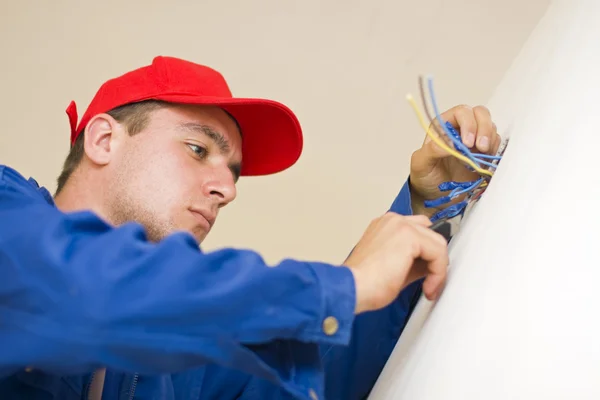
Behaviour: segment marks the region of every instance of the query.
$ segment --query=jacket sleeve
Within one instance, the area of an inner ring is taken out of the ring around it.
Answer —
[[[321,354],[325,371],[325,384],[326,398],[352,400],[365,399],[373,387],[395,346],[421,293],[422,280],[410,284],[401,292],[396,300],[387,307],[379,310],[361,314],[356,317],[352,332],[352,337],[349,346],[339,346],[335,344],[321,344]],[[412,215],[410,192],[410,183],[407,179],[389,210],[404,215]]]
[[[326,343],[344,345],[348,343],[354,318],[355,295],[353,276],[347,268],[320,263],[285,260],[274,266],[268,266],[257,253],[247,250],[225,249],[207,253],[201,251],[193,237],[185,233],[175,233],[158,243],[148,243],[141,226],[131,223],[114,229],[91,212],[65,213],[23,189],[15,172],[0,168],[0,344],[0,376],[28,367],[60,373],[80,373],[101,366],[142,374],[169,373],[209,363],[237,369],[306,395],[309,386],[323,380],[319,357],[306,358],[306,353],[315,353],[317,346]],[[323,323],[336,318],[338,330],[324,332]],[[304,381],[296,381],[298,368],[306,372]],[[277,350],[285,345],[287,352]]]

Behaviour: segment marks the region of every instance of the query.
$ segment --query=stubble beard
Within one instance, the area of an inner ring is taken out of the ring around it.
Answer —
[[[153,242],[158,242],[174,231],[172,222],[168,221],[161,221],[156,214],[146,207],[140,205],[132,199],[119,196],[116,196],[110,207],[110,220],[116,227],[124,224],[133,222],[142,225],[145,231],[147,240]]]

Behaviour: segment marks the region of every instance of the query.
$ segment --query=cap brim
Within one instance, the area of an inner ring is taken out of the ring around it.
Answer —
[[[241,175],[248,176],[268,175],[282,171],[292,166],[300,157],[303,146],[303,138],[300,124],[296,116],[289,108],[282,104],[271,100],[247,98],[214,98],[189,95],[164,95],[156,97],[156,99],[175,103],[219,106],[231,114],[236,120],[242,132],[242,164]]]

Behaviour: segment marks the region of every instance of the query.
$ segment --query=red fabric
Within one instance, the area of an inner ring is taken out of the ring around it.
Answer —
[[[161,100],[176,103],[220,106],[227,111],[237,120],[242,132],[242,153],[243,157],[241,174],[246,176],[272,174],[283,170],[293,165],[302,153],[303,141],[301,127],[294,113],[283,104],[266,99],[234,98],[223,76],[217,71],[209,67],[172,57],[157,56],[151,64],[132,71],[104,83],[98,91],[79,122],[75,103],[71,102],[66,111],[69,118],[71,129],[71,145],[93,116],[126,104],[149,99]]]

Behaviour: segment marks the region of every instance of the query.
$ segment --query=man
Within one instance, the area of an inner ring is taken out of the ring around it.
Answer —
[[[388,213],[374,219],[348,258],[339,266],[288,259],[271,268],[255,251],[226,249],[205,254],[198,246],[210,230],[220,209],[236,198],[235,183],[240,175],[261,175],[278,172],[294,164],[303,146],[300,127],[293,113],[282,104],[265,100],[232,98],[224,78],[212,69],[176,58],[156,57],[151,64],[104,83],[79,123],[74,103],[68,108],[72,144],[54,198],[45,190],[7,166],[0,167],[0,299],[0,398],[63,399],[91,398],[116,399],[362,399],[368,394],[390,353],[421,290],[432,300],[438,296],[443,286],[448,261],[445,240],[429,228],[429,218],[410,213],[427,214],[422,201],[438,195],[437,184],[443,180],[465,180],[471,174],[428,141],[412,156],[410,181],[405,184]],[[463,107],[449,110],[442,116],[459,128],[467,146],[493,153],[500,142],[487,109]]]

